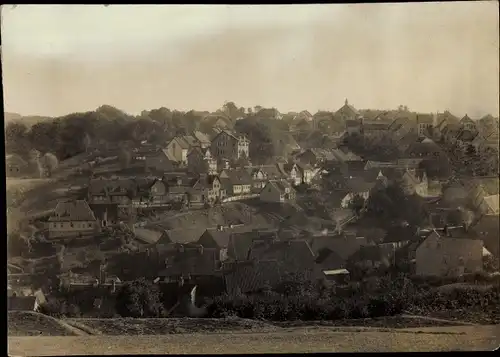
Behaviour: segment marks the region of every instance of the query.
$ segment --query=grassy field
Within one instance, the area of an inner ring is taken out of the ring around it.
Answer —
[[[15,311],[10,311],[8,314],[8,336],[75,336],[77,335],[74,330],[67,326],[59,320],[45,315],[33,312]]]

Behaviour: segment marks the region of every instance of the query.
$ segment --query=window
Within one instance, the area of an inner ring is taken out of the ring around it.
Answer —
[[[90,228],[92,227],[92,224],[91,223],[88,224],[88,226]],[[106,223],[106,222],[105,222]],[[106,224],[105,224],[106,225]]]

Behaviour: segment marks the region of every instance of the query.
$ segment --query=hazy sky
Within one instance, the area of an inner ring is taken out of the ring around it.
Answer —
[[[499,32],[498,1],[484,2],[323,5],[273,5],[251,6],[195,5],[187,6],[143,5],[113,5],[106,7],[95,5],[20,5],[13,9],[8,4],[2,8],[2,58],[5,110],[28,115],[63,115],[71,112],[92,110],[103,104],[110,104],[132,114],[151,108],[215,110],[228,99],[243,107],[259,105],[278,108],[281,112],[306,110],[337,110],[347,97],[356,108],[396,108],[400,103],[418,111],[450,110],[457,115],[479,116],[488,113],[499,115]]]

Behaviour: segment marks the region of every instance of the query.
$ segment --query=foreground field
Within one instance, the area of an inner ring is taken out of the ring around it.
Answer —
[[[284,331],[261,333],[250,332],[210,334],[185,334],[129,336],[32,337],[8,337],[9,354],[20,356],[35,355],[39,356],[56,355],[102,355],[194,353],[274,353],[341,352],[365,352],[466,351],[493,350],[500,345],[500,325],[491,326],[423,328],[386,331],[364,329],[360,330],[327,328],[297,328]]]

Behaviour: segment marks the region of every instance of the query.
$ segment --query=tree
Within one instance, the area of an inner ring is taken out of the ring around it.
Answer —
[[[425,202],[422,198],[417,195],[406,196],[403,189],[399,184],[393,183],[385,189],[373,191],[368,199],[367,206],[367,214],[375,218],[379,219],[383,226],[390,225],[395,222],[407,221],[411,226],[420,226],[426,224],[429,216]]]
[[[348,205],[348,209],[349,207],[358,217],[365,204],[365,199],[359,195],[357,194],[353,196],[353,198],[349,201]]]
[[[157,285],[147,281],[143,278],[126,284],[118,292],[116,299],[116,311],[123,317],[133,317],[137,318],[152,317],[159,317],[162,311],[162,307],[160,297],[160,293]]]
[[[130,166],[132,158],[130,151],[124,148],[122,148],[119,153],[118,158],[119,163],[122,169],[127,168]]]
[[[39,170],[40,176],[43,177],[51,177],[55,169],[56,170],[58,166],[58,160],[56,156],[54,154],[50,153],[45,153],[45,154],[38,158],[38,162],[37,162]]]
[[[428,178],[433,179],[444,179],[449,178],[452,174],[452,167],[448,159],[444,156],[440,156],[440,157],[425,159],[419,164],[418,168],[426,172]]]
[[[24,156],[28,153],[29,149],[28,129],[23,123],[17,122],[11,122],[7,124],[5,131],[5,146],[6,152],[20,155]]]

